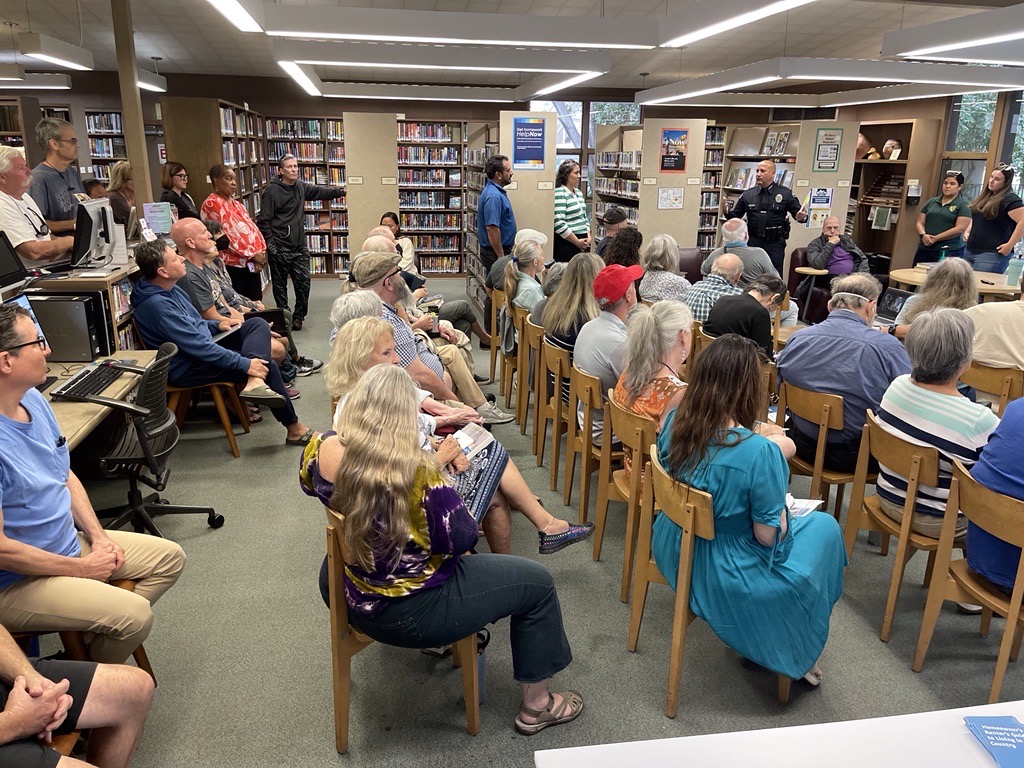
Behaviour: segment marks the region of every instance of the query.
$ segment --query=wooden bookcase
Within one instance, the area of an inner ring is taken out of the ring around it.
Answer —
[[[717,247],[722,180],[725,150],[728,133],[728,126],[708,125],[705,132],[704,161],[701,183],[701,194],[698,212],[697,247],[706,255]]]
[[[467,122],[464,129],[465,142],[464,147],[465,172],[464,176],[463,253],[467,295],[482,315],[486,296],[484,269],[479,257],[479,242],[477,226],[477,213],[480,194],[486,182],[485,168],[487,159],[498,152],[498,126],[493,123]]]
[[[45,153],[36,143],[34,136],[35,125],[42,116],[38,99],[21,96],[0,99],[0,144],[18,148],[25,152],[27,164],[32,168],[44,159]]]
[[[85,110],[89,154],[91,159],[92,171],[95,177],[105,183],[110,181],[110,167],[117,162],[127,160],[126,140],[123,130],[121,111],[107,111]]]
[[[640,173],[642,158],[643,126],[629,126],[597,125],[595,140],[595,174],[592,192],[592,220],[591,231],[597,241],[605,235],[604,227],[597,221],[597,217],[603,215],[609,208],[619,207],[626,213],[628,224],[637,226],[640,210]]]

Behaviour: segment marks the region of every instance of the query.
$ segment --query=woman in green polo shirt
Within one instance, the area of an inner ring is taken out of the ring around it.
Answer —
[[[916,224],[916,229],[921,241],[912,261],[914,265],[920,262],[936,262],[947,256],[963,256],[965,246],[963,235],[972,222],[972,215],[967,200],[960,194],[965,180],[962,173],[951,170],[946,172],[941,186],[942,194],[927,201],[921,209]]]

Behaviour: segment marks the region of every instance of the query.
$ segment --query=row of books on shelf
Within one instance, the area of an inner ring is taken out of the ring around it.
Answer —
[[[465,156],[467,165],[472,165],[484,167],[488,158],[492,155],[497,153],[497,145],[491,145],[483,148],[467,149]]]
[[[726,135],[726,126],[707,126],[705,137],[705,145],[713,145],[724,144]]]
[[[220,125],[222,135],[235,135],[235,125],[234,112],[233,108],[227,107],[219,107]]]
[[[322,200],[309,200],[305,202],[304,209],[307,211],[316,211],[325,210],[330,207],[333,210],[343,210],[347,208],[345,197],[332,199],[328,201]]]
[[[722,175],[720,171],[703,171],[701,179],[701,183],[703,187],[718,187],[721,183],[721,177]]]
[[[754,186],[756,179],[756,168],[752,166],[734,167],[731,169],[725,186],[737,189],[746,189]],[[777,168],[775,175],[775,182],[788,187],[792,187],[794,176],[794,171],[783,168]]]
[[[480,193],[473,190],[467,190],[465,194],[466,204],[466,209],[476,211],[479,206],[479,201]]]
[[[466,175],[467,187],[472,190],[482,191],[487,181],[486,175],[482,172],[469,170]]]
[[[101,113],[86,113],[86,121],[87,133],[123,133],[121,113],[117,112],[103,112]]]
[[[705,149],[704,166],[721,166],[724,161],[724,149]]]
[[[341,167],[328,167],[328,174],[329,184],[332,186],[345,186],[346,180],[345,169]]]
[[[595,216],[603,216],[610,208],[619,208],[626,215],[628,223],[635,225],[638,218],[639,211],[638,207],[620,205],[602,201],[596,201],[594,204],[594,212]]]
[[[642,154],[641,150],[617,152],[601,152],[597,153],[596,161],[597,167],[602,169],[623,170],[639,170],[641,166]]]
[[[717,212],[699,212],[698,229],[701,230],[717,230],[718,222],[718,216]]]
[[[118,349],[123,350],[133,350],[141,348],[141,343],[135,330],[134,324],[129,323],[123,328],[118,331]]]
[[[323,144],[312,142],[298,142],[268,141],[267,146],[267,153],[269,157],[277,159],[286,154],[293,154],[301,162],[324,162]]]
[[[332,144],[328,146],[328,163],[338,163],[342,164],[345,163],[345,148],[343,144]]]
[[[398,164],[419,164],[435,166],[440,165],[454,166],[460,164],[460,148],[456,146],[432,147],[414,146],[398,146]]]
[[[110,165],[103,163],[99,163],[92,166],[92,173],[95,178],[106,183],[110,181]]]
[[[446,235],[418,235],[416,238],[416,252],[421,255],[426,253],[437,252],[449,253],[461,251],[461,244],[460,235],[456,234],[450,234]]]
[[[304,226],[307,231],[320,230],[348,231],[348,211],[341,211],[329,213],[305,213],[303,218],[304,222]]]
[[[131,312],[130,299],[134,285],[130,279],[125,278],[111,285],[110,293],[113,305],[113,309],[115,320],[119,321]]]
[[[398,135],[399,141],[410,142],[419,141],[426,142],[451,143],[458,140],[454,133],[452,124],[443,123],[398,122]]]
[[[400,169],[398,173],[398,186],[452,187],[460,189],[462,182],[462,176],[461,171],[440,169],[426,169],[418,170]]]
[[[400,212],[399,216],[401,228],[413,230],[435,230],[439,231],[460,229],[462,223],[460,213],[408,213]]]
[[[343,255],[310,255],[310,271],[311,275],[330,275],[347,273],[349,260],[347,256]]]
[[[717,237],[717,233],[706,232],[708,233],[698,233],[697,238],[697,248],[706,252],[710,252],[716,248]]]
[[[761,154],[768,156],[784,156],[789,146],[791,131],[767,131],[762,144]]]
[[[232,135],[240,137],[250,136],[256,138],[263,138],[263,128],[257,116],[228,108],[220,107],[221,131],[223,135]]]
[[[598,194],[619,196],[628,198],[639,199],[640,185],[639,181],[635,179],[613,178],[608,178],[596,177],[594,180],[594,186],[595,190]]]
[[[720,201],[720,193],[716,191],[706,191],[701,193],[700,209],[717,209]]]
[[[464,251],[468,258],[467,260],[475,264],[479,264],[479,241],[474,227],[471,231],[468,227],[464,235],[465,239]],[[482,264],[479,265],[478,272],[482,272]]]
[[[453,255],[421,255],[418,256],[419,262],[419,267],[422,272],[445,273],[458,273],[462,271],[462,260],[461,256]]]
[[[90,153],[93,158],[127,158],[126,142],[124,138],[116,137],[118,138],[89,138],[89,147]]]
[[[240,168],[237,172],[237,179],[240,192],[244,194],[257,189],[266,184],[267,180],[267,171],[265,166],[252,166],[248,168]]]
[[[444,191],[437,192],[431,191],[420,191],[400,190],[399,195],[399,208],[444,209],[461,209],[461,194]]]
[[[310,184],[323,185],[327,185],[328,181],[327,173],[327,169],[318,167],[308,166],[299,166],[299,178],[305,182]]]
[[[322,136],[322,125],[320,120],[314,119],[293,119],[267,118],[266,123],[266,134],[268,139],[286,138],[321,140]]]
[[[349,239],[347,235],[342,235],[336,234],[332,235],[313,233],[306,233],[306,240],[307,248],[311,254],[330,254],[340,252],[348,252],[349,248]]]
[[[477,213],[474,211],[467,211],[464,215],[464,227],[466,231],[473,232],[477,232]]]

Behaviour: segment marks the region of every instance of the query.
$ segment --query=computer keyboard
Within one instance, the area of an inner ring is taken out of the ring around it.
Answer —
[[[123,370],[107,365],[89,366],[76,374],[65,383],[58,387],[50,393],[51,399],[58,399],[68,396],[82,397],[99,394],[123,374]]]

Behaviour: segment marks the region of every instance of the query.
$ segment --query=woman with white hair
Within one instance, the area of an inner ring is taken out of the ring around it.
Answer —
[[[530,240],[524,240],[513,247],[512,258],[505,268],[503,286],[512,306],[530,310],[545,296],[537,276],[544,273],[544,255],[540,244]]]
[[[653,302],[670,299],[682,301],[691,286],[690,281],[678,273],[679,249],[676,240],[670,235],[662,234],[654,237],[643,250],[641,264],[645,271],[639,287],[639,298],[645,302]]]
[[[952,462],[955,458],[969,468],[974,464],[999,421],[990,409],[967,399],[957,389],[958,378],[971,366],[973,350],[974,324],[970,316],[958,309],[942,308],[917,315],[906,336],[905,345],[912,367],[911,374],[898,376],[885,392],[879,407],[878,418],[884,430],[913,443],[934,446],[939,452],[938,487],[920,485],[912,527],[914,532],[935,538],[939,536],[952,476]],[[906,498],[907,479],[881,464],[877,488],[883,512],[900,522]],[[958,536],[966,531],[966,522],[962,518],[957,527]]]

